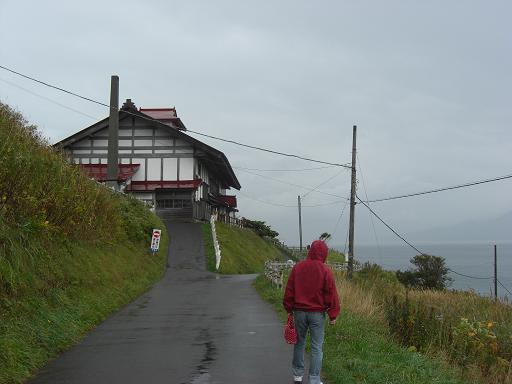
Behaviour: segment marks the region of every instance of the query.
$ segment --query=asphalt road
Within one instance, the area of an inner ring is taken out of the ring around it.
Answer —
[[[168,258],[168,268],[164,278],[148,292],[112,316],[87,335],[82,342],[52,361],[29,382],[33,384],[80,383],[107,384],[120,383],[127,384],[132,383],[201,384],[205,383],[248,384],[286,383],[292,382],[290,369],[292,350],[283,340],[281,323],[270,306],[262,301],[251,285],[255,276],[244,275],[234,276],[220,276],[205,271],[205,264],[201,228],[198,224],[186,223],[168,223],[171,240]]]

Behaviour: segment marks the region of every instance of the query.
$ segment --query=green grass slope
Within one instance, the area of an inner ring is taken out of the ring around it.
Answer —
[[[22,116],[0,103],[0,217],[0,383],[21,383],[51,358],[80,340],[86,333],[110,314],[141,294],[160,278],[164,270],[168,237],[162,222],[139,201],[113,192],[86,178],[77,167],[67,163],[61,154],[49,148],[36,129],[25,122]],[[152,228],[164,229],[161,251],[154,256],[147,252]]]
[[[284,260],[283,252],[273,244],[261,238],[253,231],[249,229],[235,227],[227,224],[218,222],[216,225],[217,236],[221,250],[221,260],[220,267],[218,272],[225,274],[245,274],[262,272],[265,261],[275,259]],[[210,224],[204,224],[203,228],[203,232],[205,239],[205,252],[207,256],[208,269],[214,272],[215,262],[215,255],[213,249],[213,243],[211,239],[211,229]]]

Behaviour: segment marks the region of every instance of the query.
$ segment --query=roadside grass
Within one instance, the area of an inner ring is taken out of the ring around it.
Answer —
[[[396,280],[394,273],[382,270],[379,266],[367,266],[355,275],[355,284],[361,292],[360,296],[371,297],[384,322],[396,340],[404,345],[426,354],[442,358],[461,371],[468,382],[478,382],[490,384],[512,384],[512,308],[508,302],[495,302],[491,299],[472,292],[458,291],[408,290]]]
[[[346,259],[345,260],[345,255],[341,252],[337,250],[330,248],[329,248],[327,260],[327,262],[332,263],[344,263]]]
[[[221,250],[221,260],[220,267],[218,272],[224,274],[241,274],[258,273],[263,271],[265,261],[270,260],[283,260],[284,256],[283,252],[273,244],[261,238],[253,231],[249,229],[232,226],[221,222],[217,222],[216,227],[217,235]]]
[[[206,258],[206,262],[207,270],[211,272],[216,272],[216,263],[215,252],[211,228],[211,223],[202,223],[202,231],[204,242],[204,249]]]
[[[114,192],[90,180],[74,165],[68,164],[64,155],[51,148],[34,127],[29,125],[19,114],[0,102],[0,221],[0,384],[21,383],[51,358],[77,342],[91,329],[109,315],[141,294],[160,278],[164,272],[169,238],[163,223],[140,201]],[[162,228],[161,250],[155,255],[148,253],[152,228]]]
[[[143,247],[117,245],[103,248],[92,248],[86,244],[79,244],[64,248],[58,245],[38,252],[36,257],[42,261],[26,267],[45,269],[44,274],[51,274],[61,268],[62,277],[53,280],[52,286],[46,286],[44,290],[26,290],[22,296],[14,297],[3,296],[0,300],[0,383],[20,383],[45,364],[49,359],[80,341],[84,335],[111,314],[143,293],[160,278],[164,270],[167,245],[167,235],[162,240],[160,252],[153,256]],[[55,261],[49,265],[41,265],[48,258],[67,264],[59,267]],[[47,284],[36,277],[32,281],[38,286]]]
[[[415,384],[434,383],[459,384],[471,382],[458,379],[457,373],[441,362],[402,347],[392,339],[383,321],[382,314],[376,309],[368,319],[363,309],[357,313],[352,310],[353,305],[358,306],[357,302],[364,296],[364,292],[356,287],[352,290],[344,293],[343,288],[348,288],[341,286],[339,290],[343,309],[337,323],[334,327],[327,326],[324,347],[323,375],[325,376],[324,383],[356,383],[377,384],[406,383]],[[254,283],[256,289],[265,300],[272,304],[284,321],[286,314],[282,306],[282,299],[283,291],[275,287],[261,274]],[[345,301],[349,295],[356,295],[350,303]],[[368,301],[362,305],[367,309],[373,305]]]

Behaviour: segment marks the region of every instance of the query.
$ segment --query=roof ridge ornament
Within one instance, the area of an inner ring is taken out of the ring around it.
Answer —
[[[126,99],[125,103],[122,105],[121,110],[124,111],[134,112],[138,112],[136,105],[133,103],[131,99]]]

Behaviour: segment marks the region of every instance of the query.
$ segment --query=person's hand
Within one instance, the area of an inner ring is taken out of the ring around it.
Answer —
[[[332,326],[334,326],[336,323],[336,319],[331,319],[333,320],[329,320],[329,324]]]

